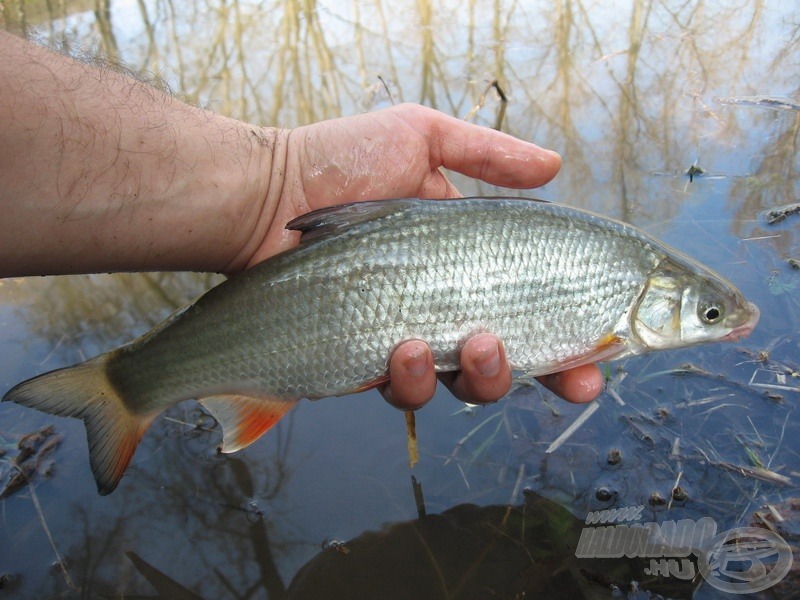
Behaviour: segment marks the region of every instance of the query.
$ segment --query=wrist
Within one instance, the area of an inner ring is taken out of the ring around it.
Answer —
[[[296,234],[285,230],[285,223],[294,217],[292,202],[282,202],[282,198],[291,196],[292,183],[288,165],[290,129],[259,127],[238,121],[245,155],[249,157],[246,162],[246,167],[233,178],[233,184],[229,198],[233,198],[224,210],[224,218],[229,224],[229,232],[221,236],[220,241],[225,243],[227,249],[221,256],[222,261],[214,270],[230,273],[241,271],[290,246]]]

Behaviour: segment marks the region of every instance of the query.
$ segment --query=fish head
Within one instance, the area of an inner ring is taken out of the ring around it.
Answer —
[[[654,350],[685,347],[700,343],[720,341],[737,341],[751,333],[759,320],[759,309],[752,303],[747,301],[739,290],[721,276],[693,262],[681,264],[665,258],[651,274],[631,313],[631,330],[638,342],[649,350]]]

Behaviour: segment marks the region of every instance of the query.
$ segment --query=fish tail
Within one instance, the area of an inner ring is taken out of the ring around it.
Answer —
[[[106,365],[111,354],[104,354],[81,364],[49,372],[23,382],[14,387],[3,397],[3,401],[9,401],[55,415],[83,419],[86,428],[91,467],[100,495],[106,495],[116,488],[128,465],[142,436],[153,419],[153,415],[136,415],[127,408],[124,400],[114,388],[106,373]]]

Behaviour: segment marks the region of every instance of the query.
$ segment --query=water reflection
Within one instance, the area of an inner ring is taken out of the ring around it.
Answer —
[[[149,594],[153,580],[146,575],[142,580],[122,552],[138,548],[139,558],[163,567],[206,598],[226,598],[231,586],[247,598],[246,588],[257,590],[257,597],[281,598],[285,587],[273,554],[287,555],[303,544],[282,526],[291,512],[277,501],[290,475],[285,456],[291,441],[291,420],[281,428],[269,445],[261,448],[261,460],[255,461],[215,454],[214,442],[220,442],[215,432],[191,431],[198,411],[172,410],[155,434],[145,438],[145,454],[167,460],[162,465],[137,465],[134,485],[129,485],[109,503],[86,493],[84,501],[63,503],[50,500],[43,506],[66,571],[74,587],[62,578],[60,570],[53,567],[46,578],[40,571],[33,581],[25,581],[28,590],[39,589],[32,597],[44,597],[45,589],[55,596],[71,586],[85,597]],[[19,547],[29,538],[24,522],[16,521],[4,531],[4,543]],[[7,507],[20,517],[31,493],[44,494],[47,486],[39,479],[34,491],[21,491]],[[60,486],[64,497],[71,497],[73,492]],[[181,597],[167,594],[156,584],[164,598]],[[7,569],[12,557],[2,556]],[[169,490],[162,484],[168,479]]]
[[[395,101],[415,100],[461,117],[470,110],[489,81],[498,80],[512,99],[507,129],[515,135],[539,141],[564,153],[566,167],[557,184],[560,198],[633,220],[659,221],[674,215],[675,190],[666,190],[652,204],[648,174],[655,170],[682,172],[697,159],[712,171],[727,160],[725,149],[747,142],[750,156],[779,159],[783,172],[796,173],[796,122],[773,140],[754,135],[749,118],[712,102],[714,97],[779,90],[789,94],[799,91],[792,59],[798,46],[798,30],[787,29],[784,36],[770,34],[782,28],[780,11],[765,9],[763,1],[733,6],[727,4],[638,2],[611,10],[595,3],[565,0],[540,5],[472,2],[466,6],[418,1],[403,9],[383,3],[262,2],[164,1],[138,2],[135,9],[105,0],[80,13],[81,3],[37,3],[3,0],[5,26],[27,32],[38,22],[53,45],[70,48],[90,47],[126,61],[135,71],[159,73],[184,97],[226,114],[258,123],[291,126],[355,112],[380,75],[393,84]],[[479,114],[481,122],[492,124],[496,104]],[[604,181],[605,193],[599,196],[590,182]],[[605,152],[588,152],[601,140]]]
[[[641,558],[587,560],[574,557],[584,523],[556,504],[534,493],[526,493],[522,506],[489,506],[459,505],[440,514],[423,516],[415,520],[391,525],[380,531],[368,532],[353,540],[324,549],[299,571],[289,587],[289,599],[402,599],[416,597],[457,599],[462,600],[492,598],[609,598],[611,590],[616,590],[616,597],[647,598],[662,594],[671,598],[690,598],[699,581],[676,580],[666,583],[645,573],[650,562]]]
[[[1,282],[4,305],[13,309],[16,318],[25,323],[31,333],[46,340],[55,356],[43,356],[43,360],[61,362],[67,361],[78,362],[129,341],[135,336],[148,330],[172,312],[222,280],[221,276],[210,274],[172,273],[139,273],[131,274],[66,276]]]
[[[203,0],[82,1],[0,0],[2,25],[67,51],[118,57],[138,73],[160,75],[181,97],[240,119],[288,127],[404,101],[418,101],[561,151],[565,166],[556,181],[534,195],[586,207],[640,224],[733,278],[762,307],[762,323],[746,345],[644,358],[608,371],[623,406],[609,393],[587,424],[556,453],[543,452],[584,408],[568,406],[537,391],[523,390],[503,404],[467,416],[445,393],[418,415],[422,461],[415,474],[425,487],[429,514],[475,536],[496,530],[500,503],[520,504],[524,487],[557,499],[572,515],[552,507],[540,514],[540,524],[569,534],[587,510],[625,504],[649,504],[656,519],[670,518],[677,510],[718,519],[721,527],[748,520],[758,505],[797,496],[797,422],[792,412],[800,357],[798,278],[785,259],[800,256],[798,216],[770,226],[759,216],[766,209],[798,200],[798,112],[716,99],[748,96],[800,96],[797,58],[800,36],[793,10],[759,1],[724,3],[640,1],[621,7],[586,1],[363,2]],[[363,550],[392,567],[393,532],[410,533],[416,508],[408,482],[402,419],[373,395],[304,405],[264,441],[234,457],[217,456],[218,431],[194,405],[177,406],[148,433],[120,490],[110,498],[95,497],[81,425],[0,405],[0,443],[11,448],[23,434],[53,423],[63,442],[52,452],[53,474],[33,479],[41,510],[26,487],[2,501],[0,573],[19,574],[19,594],[37,598],[73,593],[59,570],[50,571],[56,546],[80,596],[130,594],[217,597],[283,597],[286,587],[332,585],[321,560],[348,561]],[[0,312],[3,391],[27,376],[85,358],[126,342],[217,281],[197,274],[135,274],[0,282]],[[737,473],[725,466],[756,468],[789,477],[789,485]],[[490,186],[454,178],[464,194],[503,193]],[[553,557],[516,539],[510,545],[553,566]],[[327,538],[346,542],[350,555],[319,547]],[[590,595],[577,575],[568,586],[577,598]],[[636,577],[619,562],[617,581]],[[483,419],[494,419],[477,434],[466,437]],[[496,80],[508,101],[487,87]],[[704,172],[690,180],[686,172],[693,165]],[[486,507],[450,509],[469,501]],[[384,522],[402,523],[375,535]],[[675,370],[686,361],[700,371]],[[3,476],[12,466],[0,455]],[[615,450],[622,461],[608,463]]]

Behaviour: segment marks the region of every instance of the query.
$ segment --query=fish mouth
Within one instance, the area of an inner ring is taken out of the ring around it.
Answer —
[[[750,316],[748,320],[745,323],[734,328],[726,335],[722,339],[723,341],[736,342],[743,338],[747,337],[751,334],[758,322],[760,317],[760,312],[757,306],[751,302],[748,302],[748,312]]]

